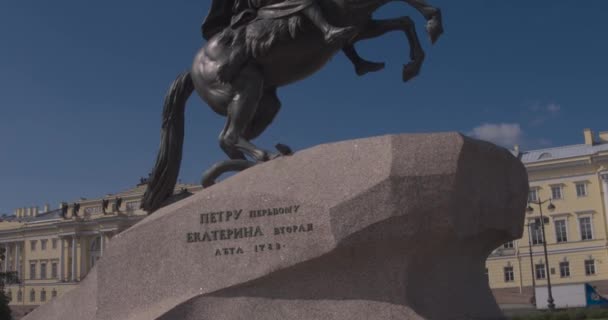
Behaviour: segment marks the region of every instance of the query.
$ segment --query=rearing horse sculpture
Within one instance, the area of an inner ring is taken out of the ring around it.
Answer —
[[[186,101],[194,90],[218,114],[227,117],[227,122],[219,137],[220,146],[230,159],[217,163],[203,175],[203,187],[209,186],[224,172],[242,170],[292,151],[286,146],[277,145],[278,155],[259,148],[250,142],[266,129],[280,109],[281,104],[276,94],[278,88],[306,78],[322,68],[343,47],[327,45],[319,31],[311,26],[307,20],[297,14],[283,19],[257,19],[237,28],[228,28],[212,37],[200,50],[194,60],[191,70],[179,76],[173,83],[164,101],[161,142],[155,165],[149,179],[141,207],[150,214],[161,207],[172,194],[177,181],[182,154],[184,130],[184,111]],[[413,21],[407,16],[384,20],[372,19],[372,14],[383,5],[395,1],[405,2],[416,8],[427,20],[426,29],[433,43],[443,32],[441,12],[422,0],[318,0],[329,21],[334,26],[355,26],[359,32],[348,46],[359,41],[380,36],[391,31],[403,31],[409,41],[411,61],[403,67],[403,80],[407,81],[418,74],[425,57],[417,36]]]

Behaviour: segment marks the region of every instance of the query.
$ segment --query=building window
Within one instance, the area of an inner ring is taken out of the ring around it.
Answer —
[[[535,273],[536,279],[541,280],[546,278],[546,272],[545,265],[544,263],[542,264],[536,264],[535,267]]]
[[[509,266],[510,267],[504,267],[504,276],[505,282],[510,282],[514,281],[514,278],[513,267]]]
[[[34,302],[35,300],[35,291],[33,288],[30,292],[30,302]]]
[[[537,202],[538,200],[538,189],[536,188],[531,188],[529,191],[528,201],[531,202]]]
[[[40,268],[40,278],[42,279],[46,279],[46,268],[47,264],[46,262],[42,262]]]
[[[57,268],[58,264],[55,262],[53,262],[51,266],[51,277],[55,279],[58,277],[57,274]]]
[[[512,241],[510,241],[506,243],[503,246],[503,248],[508,249],[514,248],[514,242]]]
[[[535,224],[531,225],[530,224],[531,240],[533,245],[536,245],[544,243],[543,242],[542,232],[542,228],[539,226]]]
[[[41,302],[45,302],[46,300],[46,293],[45,289],[42,289],[41,293],[40,291],[40,300]]]
[[[554,186],[551,186],[552,198],[553,200],[563,199],[562,190],[562,186],[558,185]]]
[[[56,289],[53,289],[52,294],[52,298],[56,298],[57,297],[57,293]]]
[[[35,251],[36,249],[37,240],[32,240],[30,241],[31,251]]]
[[[46,250],[47,245],[47,241],[49,240],[43,239],[45,240],[41,240],[41,250]]]
[[[23,300],[23,294],[21,290],[18,290],[17,295],[17,300],[18,302],[22,302]]]
[[[580,232],[581,236],[581,240],[589,240],[593,239],[591,217],[581,217],[583,218],[579,218]]]
[[[567,233],[566,220],[556,220],[555,223],[556,240],[558,243],[561,242],[567,242]]]
[[[58,239],[52,239],[52,249],[57,249]]]
[[[595,267],[595,260],[591,259],[584,261],[585,273],[587,276],[591,275],[595,275],[596,272]]]
[[[36,263],[30,263],[30,279],[36,279]]]
[[[12,291],[9,289],[7,293],[7,298],[8,296],[9,301],[12,301],[13,297],[12,296]]]
[[[576,188],[577,196],[579,197],[583,197],[587,196],[587,184],[585,183],[576,183]]]
[[[561,262],[559,263],[560,273],[560,277],[564,278],[565,277],[570,277],[570,275],[569,262],[565,261],[566,262]]]

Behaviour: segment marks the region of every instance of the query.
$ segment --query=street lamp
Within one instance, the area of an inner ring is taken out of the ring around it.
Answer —
[[[555,307],[554,300],[552,295],[550,275],[549,268],[549,262],[548,258],[546,240],[544,224],[545,224],[542,209],[542,204],[549,202],[548,208],[551,212],[555,209],[555,205],[553,205],[550,199],[543,201],[542,202],[540,198],[536,201],[529,201],[529,204],[526,210],[528,213],[532,213],[535,210],[529,205],[532,204],[538,205],[539,209],[540,217],[540,224],[542,232],[543,241],[543,245],[545,260],[545,266],[547,278],[548,292],[548,307],[550,311],[554,311]],[[538,225],[538,221],[533,224]]]
[[[528,231],[529,252],[531,268],[532,278],[532,282],[534,298],[533,298],[534,304],[536,307],[535,287],[536,287],[535,280],[535,273],[533,259],[532,247],[531,236],[530,228],[533,226],[529,223],[525,225]]]

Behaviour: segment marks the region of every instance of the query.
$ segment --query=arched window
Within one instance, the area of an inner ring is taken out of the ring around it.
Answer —
[[[56,298],[57,297],[57,293],[56,289],[53,289],[52,292],[52,298]]]
[[[17,296],[17,300],[18,302],[22,302],[23,300],[23,294],[21,290],[18,290]]]
[[[9,301],[12,301],[13,297],[12,299],[12,291],[9,289],[7,293],[7,298],[8,296]]]
[[[40,293],[40,300],[41,302],[45,302],[46,300],[46,289],[45,291],[44,287]]]
[[[30,302],[35,302],[35,290],[33,289],[31,289],[30,294]]]

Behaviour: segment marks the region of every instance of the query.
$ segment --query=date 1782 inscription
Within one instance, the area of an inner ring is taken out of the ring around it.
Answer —
[[[285,215],[296,215],[301,214],[300,205],[292,205],[290,206],[250,210],[246,211],[242,209],[208,212],[200,214],[200,225],[219,226],[215,228],[210,227],[206,230],[199,232],[187,232],[186,237],[187,243],[210,242],[234,240],[252,238],[258,238],[270,235],[279,236],[297,233],[308,233],[313,231],[314,227],[312,223],[306,223],[287,225],[271,226],[257,225],[255,222],[261,218],[268,218],[277,217]],[[274,240],[271,242],[257,243],[247,246],[238,246],[215,248],[215,256],[238,255],[250,252],[257,253],[278,251],[286,247],[285,243],[278,242]],[[251,222],[251,225],[235,227],[221,227],[218,225],[238,221],[242,221],[241,218]]]

